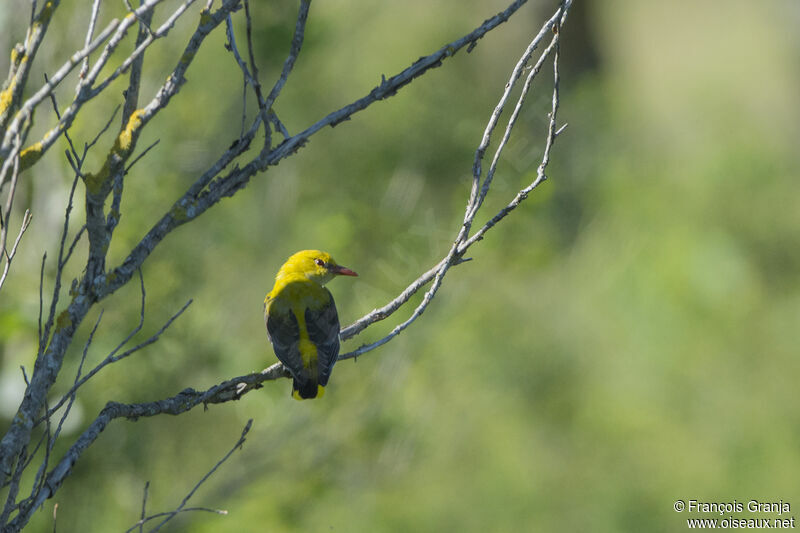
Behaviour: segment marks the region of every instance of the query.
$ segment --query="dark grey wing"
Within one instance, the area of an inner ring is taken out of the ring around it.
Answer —
[[[338,357],[340,345],[339,338],[340,326],[337,312],[333,298],[328,290],[324,289],[328,297],[328,303],[319,310],[306,309],[305,315],[309,338],[313,344],[317,347],[319,376],[318,381],[320,385],[325,386],[329,379],[334,365]]]
[[[266,318],[266,324],[269,338],[271,342],[276,355],[280,361],[284,364],[295,377],[299,376],[303,371],[303,364],[299,349],[299,341],[300,337],[298,321],[294,314],[290,311],[283,313],[267,313]]]

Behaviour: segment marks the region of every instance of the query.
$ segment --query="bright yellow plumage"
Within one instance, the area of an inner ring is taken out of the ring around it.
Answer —
[[[352,270],[339,266],[328,253],[315,250],[306,250],[294,253],[278,271],[273,289],[265,297],[265,320],[270,341],[278,358],[287,368],[293,376],[293,396],[298,399],[314,398],[322,395],[339,353],[339,321],[333,297],[323,285],[337,275],[358,276]]]

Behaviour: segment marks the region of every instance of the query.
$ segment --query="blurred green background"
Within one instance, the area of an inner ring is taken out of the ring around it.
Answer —
[[[52,504],[58,503],[58,531],[121,531],[138,520],[145,481],[150,481],[148,511],[170,511],[235,442],[248,418],[255,421],[246,443],[196,494],[189,505],[226,509],[228,516],[187,512],[170,523],[169,531],[679,531],[687,518],[671,509],[675,499],[787,501],[800,509],[800,416],[797,410],[800,331],[800,31],[800,5],[795,1],[640,2],[575,2],[563,34],[560,120],[570,124],[555,146],[548,181],[468,254],[475,260],[451,270],[430,309],[411,328],[380,350],[338,365],[324,400],[293,402],[288,381],[273,382],[237,401],[181,415],[112,423],[75,467],[72,476],[31,522],[30,531],[52,531]],[[514,64],[556,2],[532,1],[506,24],[487,35],[471,54],[460,53],[391,98],[312,138],[307,147],[192,223],[173,232],[146,262],[147,310],[143,341],[190,297],[195,302],[155,345],[99,374],[83,388],[57,451],[64,451],[107,401],[150,401],[261,369],[275,361],[264,332],[262,302],[282,261],[298,248],[323,248],[361,275],[330,284],[344,325],[388,301],[445,253],[463,217],[474,151]],[[507,5],[496,0],[381,2],[314,2],[302,54],[275,109],[292,134],[368,92],[376,83],[467,32]],[[218,30],[198,55],[180,94],[139,140],[140,149],[162,140],[129,176],[109,264],[115,265],[206,166],[237,137],[241,117],[241,78]],[[0,428],[6,428],[23,391],[20,365],[33,368],[38,308],[38,272],[43,251],[55,258],[70,177],[61,142],[25,178],[16,207],[31,207],[35,217],[0,299]],[[550,101],[551,69],[544,67],[476,222],[488,219],[532,180],[541,155]],[[98,306],[82,325],[57,387],[62,394],[72,381],[85,339],[101,309],[106,310],[88,358],[96,363],[129,333],[138,318],[138,284],[132,283]],[[295,2],[253,2],[261,80],[268,88],[280,70],[294,24]],[[141,101],[147,101],[177,60],[196,19],[193,14],[148,53]],[[63,2],[61,23],[46,40],[37,81],[81,41],[84,2]],[[79,143],[90,140],[121,98],[121,83],[89,108],[70,132]],[[28,2],[6,0],[0,10],[3,50],[23,38]],[[345,351],[380,337],[412,312],[410,307],[344,345]],[[87,164],[94,170],[111,140],[106,136]],[[80,247],[66,283],[79,274],[85,248]],[[40,110],[36,127],[44,131],[52,118]],[[72,95],[68,86],[59,96],[63,106]]]

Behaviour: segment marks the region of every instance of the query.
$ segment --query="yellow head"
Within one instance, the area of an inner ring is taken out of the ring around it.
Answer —
[[[347,268],[337,264],[330,254],[317,250],[304,250],[295,253],[290,257],[281,268],[276,279],[280,280],[281,278],[291,276],[301,275],[322,285],[333,279],[336,275],[357,276],[355,272]]]

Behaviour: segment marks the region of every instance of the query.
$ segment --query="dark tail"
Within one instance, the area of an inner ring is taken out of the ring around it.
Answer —
[[[292,396],[298,399],[312,399],[322,395],[323,388],[319,386],[314,380],[299,381],[298,379],[293,379],[293,387]]]

